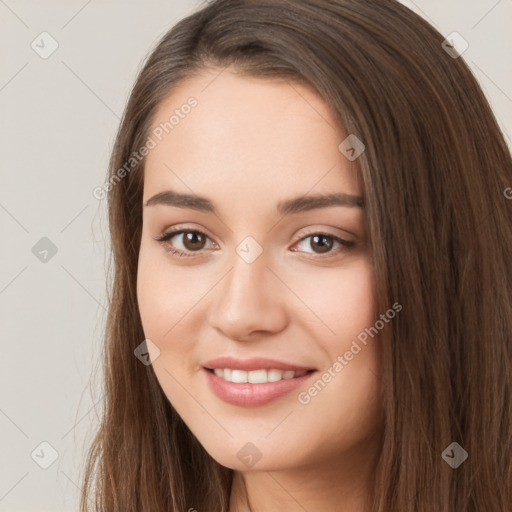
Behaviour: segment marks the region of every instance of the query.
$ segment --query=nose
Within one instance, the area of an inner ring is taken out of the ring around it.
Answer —
[[[233,266],[215,289],[216,294],[210,308],[209,317],[210,325],[226,337],[240,341],[254,339],[255,335],[270,334],[278,333],[287,326],[287,314],[285,306],[286,296],[286,288],[282,283],[267,266],[268,262],[262,255],[249,264],[235,253],[233,260]]]

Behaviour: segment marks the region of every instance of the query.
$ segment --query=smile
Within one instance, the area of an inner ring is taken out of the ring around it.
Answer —
[[[299,371],[272,369],[258,369],[249,371],[227,368],[216,368],[212,370],[216,376],[228,382],[239,383],[244,383],[259,384],[271,382],[277,382],[281,380],[285,380],[303,376],[307,373],[307,370]]]
[[[224,356],[203,363],[202,372],[206,380],[206,384],[214,395],[227,404],[243,407],[252,407],[261,406],[285,396],[304,384],[312,375],[317,373],[316,369],[299,364],[260,357],[255,357],[248,359],[242,359],[229,356]]]

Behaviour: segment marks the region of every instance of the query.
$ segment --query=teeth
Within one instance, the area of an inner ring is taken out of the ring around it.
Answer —
[[[301,376],[308,372],[305,371],[296,372],[294,371],[286,371],[275,369],[265,370],[267,369],[261,369],[250,371],[246,371],[226,368],[224,369],[215,368],[214,371],[215,375],[227,381],[235,383],[254,383],[252,384],[260,383],[275,382]]]
[[[267,381],[270,382],[275,382],[281,380],[283,372],[279,370],[276,370],[272,369],[267,371]]]
[[[260,370],[256,370],[248,372],[248,377],[247,381],[250,383],[266,383],[267,381],[267,372],[264,368]]]
[[[231,381],[235,383],[246,383],[248,379],[248,372],[234,369],[233,371],[232,369],[232,374]]]

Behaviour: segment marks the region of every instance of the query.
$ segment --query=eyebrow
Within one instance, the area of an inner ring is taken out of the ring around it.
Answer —
[[[337,206],[364,208],[364,202],[362,197],[343,193],[334,193],[332,194],[323,194],[303,196],[279,202],[277,206],[278,213],[283,216],[321,208]],[[148,206],[163,205],[196,210],[202,212],[218,214],[218,212],[214,205],[209,199],[195,195],[179,193],[171,190],[166,190],[155,195],[148,199],[144,206]]]

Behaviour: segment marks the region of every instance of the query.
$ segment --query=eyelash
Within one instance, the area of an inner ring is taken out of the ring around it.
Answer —
[[[195,257],[203,250],[192,252],[192,254],[177,249],[166,244],[168,241],[176,235],[186,233],[197,233],[207,238],[209,238],[207,234],[200,230],[194,229],[189,229],[177,228],[177,229],[169,231],[154,239],[163,245],[167,245],[164,249],[168,252],[177,257]],[[307,256],[313,258],[324,259],[332,257],[340,253],[353,248],[357,245],[353,242],[348,241],[327,233],[315,231],[310,233],[296,241],[295,243],[301,242],[313,236],[318,235],[333,239],[335,241],[341,244],[340,250],[336,251],[328,251],[327,256],[317,253],[317,256]]]

